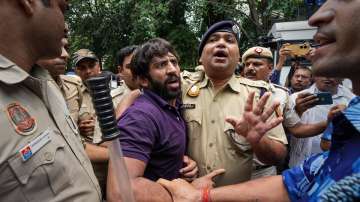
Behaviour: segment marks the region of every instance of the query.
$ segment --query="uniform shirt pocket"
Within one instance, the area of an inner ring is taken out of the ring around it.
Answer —
[[[230,139],[231,145],[231,149],[232,147],[235,151],[238,150],[239,150],[243,152],[247,151],[251,149],[251,145],[248,143],[244,137],[236,133],[232,125],[226,122],[224,126],[224,132],[226,136]]]
[[[50,134],[52,140],[41,148],[26,161],[23,160],[20,154],[18,154],[8,160],[8,163],[18,181],[21,185],[22,191],[29,199],[34,198],[36,199],[36,191],[41,192],[40,196],[49,197],[53,194],[55,195],[62,191],[72,184],[73,177],[69,168],[70,165],[66,165],[65,146],[65,141],[60,140],[60,136],[51,131]]]
[[[187,127],[187,131],[188,137],[192,140],[198,139],[201,135],[202,131],[202,118],[201,109],[196,109],[186,109],[184,113],[184,117]]]

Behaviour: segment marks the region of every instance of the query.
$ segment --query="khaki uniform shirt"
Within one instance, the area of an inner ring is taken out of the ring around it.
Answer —
[[[279,110],[280,110],[278,116],[283,116],[284,120],[283,119],[282,125],[285,127],[292,127],[294,126],[301,121],[300,117],[298,116],[293,107],[290,106],[290,96],[288,91],[287,88],[271,83],[269,83],[270,87],[270,92],[272,92],[274,101],[278,101],[280,103]],[[261,165],[266,165],[261,162],[255,157],[254,159],[253,170],[253,176],[257,176],[258,174],[256,168]],[[263,177],[265,176],[264,174]]]
[[[270,90],[273,94],[274,98],[276,101],[280,102],[280,111],[282,114],[284,119],[282,123],[284,127],[292,127],[299,123],[300,123],[301,119],[300,118],[295,111],[293,107],[291,107],[290,100],[290,96],[288,91],[285,87],[270,83]]]
[[[206,75],[201,71],[192,73],[186,72],[182,72],[183,84],[183,100],[184,116],[188,129],[188,155],[198,163],[200,177],[216,169],[222,168],[226,169],[226,173],[220,176],[215,179],[216,186],[222,186],[242,182],[250,179],[252,167],[253,154],[250,144],[241,136],[236,134],[231,124],[225,122],[225,118],[229,116],[241,117],[243,115],[245,103],[250,92],[256,91],[255,101],[259,99],[261,89],[268,90],[269,86],[266,82],[253,81],[233,75],[224,88],[215,94],[213,90],[212,84]],[[280,124],[266,135],[270,138],[284,143],[288,143],[283,129]],[[199,91],[197,96],[190,96],[188,92],[196,85]]]
[[[0,153],[0,201],[30,201],[34,202],[43,201],[101,201],[101,193],[90,162],[79,139],[77,128],[71,118],[62,95],[49,74],[42,68],[34,67],[30,75],[0,54],[0,126],[1,130]]]
[[[97,119],[96,116],[95,110],[93,106],[92,99],[90,93],[84,84],[81,89],[82,93],[82,102],[81,106],[79,110],[79,119],[80,119],[84,116],[90,116],[94,117],[95,121],[95,129],[93,137],[85,137],[85,139],[89,142],[96,144],[100,143],[102,139],[101,138],[102,135],[100,127]],[[116,109],[116,107],[120,102],[124,95],[129,92],[129,91],[124,88],[123,86],[119,86],[118,88],[112,89],[110,93],[113,99],[114,109]]]
[[[60,75],[59,79],[57,83],[64,97],[71,115],[75,122],[76,123],[78,123],[79,111],[82,101],[82,95],[80,89],[82,88],[83,84],[80,78],[79,77],[63,75]]]

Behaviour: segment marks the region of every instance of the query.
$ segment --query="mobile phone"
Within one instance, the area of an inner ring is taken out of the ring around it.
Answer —
[[[316,105],[328,105],[333,104],[332,95],[331,93],[327,92],[321,92],[319,93],[315,93],[315,96],[319,99],[316,103]]]

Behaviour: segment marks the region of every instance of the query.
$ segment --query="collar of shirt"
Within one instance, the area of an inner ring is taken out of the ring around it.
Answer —
[[[147,89],[143,89],[143,94],[144,96],[152,101],[158,105],[162,108],[164,108],[168,109],[169,107],[172,108],[174,107],[169,104],[169,103],[157,94],[152,91]],[[179,99],[176,99],[176,106],[175,108],[178,112],[181,104]]]
[[[229,81],[225,84],[228,85],[233,91],[238,92],[242,91],[241,90],[240,82],[236,79],[236,75],[234,74],[233,74]],[[210,81],[209,77],[206,74],[204,78],[199,84],[199,88],[203,88],[209,85]]]
[[[360,96],[355,96],[350,102],[347,109],[344,112],[345,117],[348,119],[357,130],[358,131],[360,132]]]
[[[19,83],[23,81],[28,77],[29,77],[29,74],[21,68],[16,65],[12,62],[0,54],[0,81],[7,84],[15,84]]]

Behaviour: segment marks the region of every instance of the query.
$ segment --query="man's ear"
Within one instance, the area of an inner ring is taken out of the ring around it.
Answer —
[[[34,12],[34,8],[35,2],[34,0],[18,0],[20,7],[24,9],[25,13],[30,16],[32,16]]]

